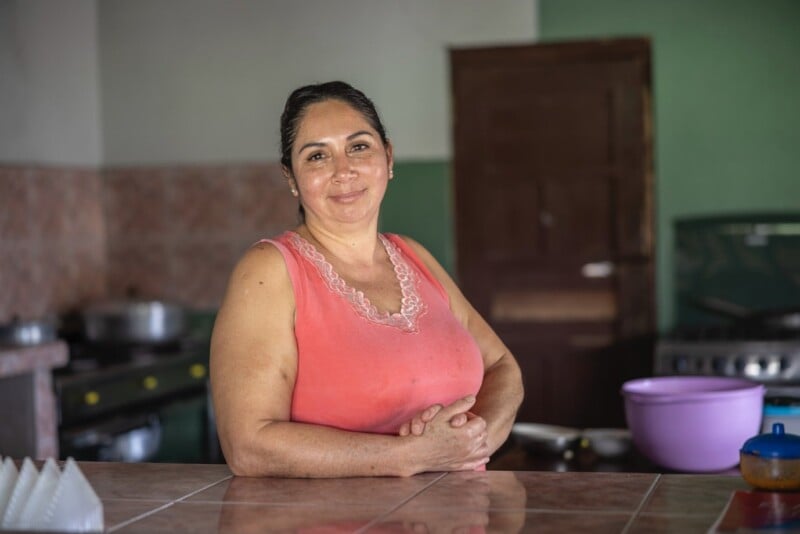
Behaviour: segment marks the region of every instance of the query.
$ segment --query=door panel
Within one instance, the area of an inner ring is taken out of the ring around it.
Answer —
[[[454,104],[454,183],[459,283],[469,299],[501,335],[522,365],[527,391],[520,418],[559,424],[581,425],[621,421],[618,387],[631,368],[628,356],[619,349],[629,338],[650,335],[654,327],[652,208],[649,47],[647,40],[625,40],[452,50],[451,57]]]

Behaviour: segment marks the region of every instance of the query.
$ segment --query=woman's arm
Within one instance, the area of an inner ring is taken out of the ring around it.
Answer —
[[[467,300],[447,272],[423,246],[414,240],[404,236],[403,238],[413,249],[435,277],[440,281],[449,296],[451,309],[456,317],[469,330],[479,347],[484,361],[484,379],[475,405],[470,411],[486,421],[488,432],[488,443],[491,453],[497,450],[507,439],[523,397],[523,388],[520,369],[513,355],[487,323]],[[453,423],[457,425],[467,421],[465,417]],[[401,428],[401,435],[411,431],[407,428]],[[427,422],[423,428],[427,433]]]
[[[294,295],[286,266],[279,251],[272,244],[259,244],[248,251],[234,270],[214,327],[211,345],[211,386],[221,447],[233,474],[247,476],[266,476],[330,477],[384,475],[411,475],[419,472],[472,469],[488,461],[487,433],[484,421],[475,421],[461,428],[452,428],[449,418],[472,407],[474,400],[462,400],[443,410],[428,424],[424,438],[413,436],[403,437],[351,432],[315,425],[290,422],[291,401],[297,370],[297,350],[294,334]]]

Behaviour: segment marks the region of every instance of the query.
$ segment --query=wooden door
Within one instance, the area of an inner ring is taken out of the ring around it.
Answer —
[[[647,373],[651,364],[650,340],[654,327],[652,160],[650,121],[650,45],[646,39],[621,40],[452,50],[450,54],[454,110],[454,184],[458,280],[466,295],[494,327],[521,363],[527,395],[517,420],[580,426],[623,425],[624,421],[619,387],[625,379]]]

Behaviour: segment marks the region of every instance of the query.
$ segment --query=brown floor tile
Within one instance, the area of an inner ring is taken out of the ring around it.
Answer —
[[[594,534],[612,533],[617,534],[623,531],[630,518],[630,514],[615,514],[584,512],[534,512],[523,510],[486,511],[465,509],[461,510],[447,509],[409,510],[401,509],[380,520],[365,531],[370,533],[395,532],[426,532],[501,533],[505,534],[522,532],[555,533],[590,532]]]
[[[498,510],[509,509],[525,509],[528,498],[526,488],[514,472],[492,471],[490,472],[469,472],[449,473],[434,484],[428,487],[420,494],[422,498],[411,502],[405,505],[418,509],[437,508]]]
[[[301,502],[310,505],[379,505],[390,509],[423,490],[439,478],[441,474],[424,474],[412,477],[402,478],[385,477],[379,478],[309,479],[235,477],[211,487],[188,498],[186,502],[207,501],[234,503],[282,504]]]
[[[168,500],[140,500],[118,499],[113,499],[109,500],[103,500],[104,524],[106,530],[112,529],[127,521],[146,513],[151,512],[171,502]]]
[[[642,514],[636,518],[629,531],[632,534],[638,533],[643,534],[673,533],[680,534],[706,533],[713,524],[717,520],[717,516],[685,516]]]
[[[191,464],[137,464],[94,462],[80,462],[79,466],[97,494],[103,499],[135,499],[174,500],[182,498],[209,485],[219,482],[231,474],[226,465],[216,464],[203,465]]]
[[[657,475],[653,474],[629,473],[577,473],[519,472],[515,474],[525,487],[527,495],[527,508],[541,510],[603,510],[607,512],[633,512],[638,508]]]
[[[750,489],[741,477],[735,476],[711,476],[701,477],[690,475],[662,475],[656,487],[642,511],[644,513],[684,515],[716,515],[722,510],[729,499],[732,492],[738,489]],[[691,484],[685,483],[691,478]]]
[[[386,512],[386,508],[378,506],[353,506],[343,507],[241,504],[197,503],[180,502],[115,531],[122,533],[144,532],[151,533],[168,532],[215,533],[306,532],[353,532],[362,528]]]

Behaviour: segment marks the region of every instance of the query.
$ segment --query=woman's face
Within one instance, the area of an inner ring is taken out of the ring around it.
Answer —
[[[299,125],[292,151],[292,166],[293,176],[289,177],[290,184],[296,187],[305,210],[307,223],[316,219],[323,223],[352,223],[376,221],[381,203],[386,189],[392,164],[392,145],[385,146],[378,134],[360,112],[340,100],[328,100],[309,105]]]

